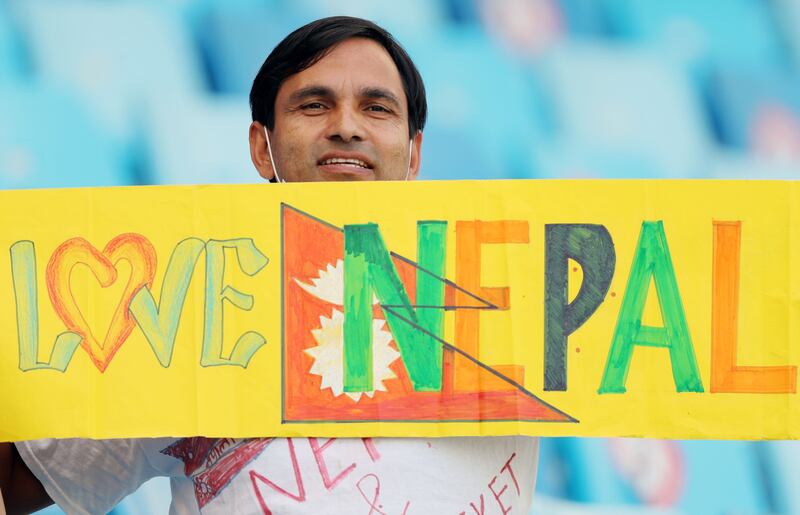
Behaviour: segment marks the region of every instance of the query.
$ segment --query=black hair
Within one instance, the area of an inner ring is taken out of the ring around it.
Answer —
[[[324,57],[336,45],[347,39],[359,37],[373,40],[385,48],[399,71],[407,101],[409,137],[413,138],[416,133],[423,130],[427,115],[427,105],[423,81],[416,67],[406,52],[395,40],[389,32],[370,21],[354,17],[336,16],[314,21],[294,31],[281,41],[273,50],[262,65],[254,80],[249,99],[253,121],[258,121],[271,130],[275,127],[275,101],[279,88],[287,78],[308,68]]]

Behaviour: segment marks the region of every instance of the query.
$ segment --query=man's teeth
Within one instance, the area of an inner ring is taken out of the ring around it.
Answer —
[[[364,168],[369,168],[368,164],[360,160],[356,159],[334,158],[322,160],[321,165],[340,164],[352,165]]]

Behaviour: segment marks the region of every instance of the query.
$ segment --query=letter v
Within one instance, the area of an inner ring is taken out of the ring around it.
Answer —
[[[159,362],[164,368],[170,365],[181,313],[195,265],[205,246],[205,242],[196,238],[187,238],[176,245],[164,274],[160,297],[160,305],[157,305],[152,293],[147,286],[142,287],[132,299],[129,310],[147,339]]]

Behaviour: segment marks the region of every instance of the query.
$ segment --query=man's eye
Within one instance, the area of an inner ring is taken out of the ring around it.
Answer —
[[[368,107],[368,110],[374,112],[387,113],[391,112],[386,107],[379,105],[373,105]]]
[[[308,110],[319,110],[324,108],[325,107],[322,103],[318,102],[310,102],[312,103],[308,103],[301,106],[301,109]]]

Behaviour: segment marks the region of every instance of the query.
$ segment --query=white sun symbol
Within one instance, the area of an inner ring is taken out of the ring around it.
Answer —
[[[319,270],[317,278],[312,278],[310,284],[303,282],[296,278],[293,280],[304,290],[315,297],[326,302],[339,306],[343,306],[344,286],[344,261],[338,258],[334,264],[327,264],[325,269]],[[378,304],[378,299],[373,294],[373,304]]]
[[[340,397],[343,393],[357,402],[362,398],[362,392],[344,392],[343,385],[343,375],[344,313],[334,308],[331,318],[320,316],[321,327],[311,331],[318,345],[303,351],[315,359],[309,373],[322,377],[321,389],[330,388],[335,397]],[[373,389],[363,393],[372,398],[376,391],[387,391],[383,381],[397,377],[389,366],[401,355],[389,345],[392,339],[391,334],[384,329],[385,320],[373,319],[372,329],[373,337],[372,345],[373,353]]]

